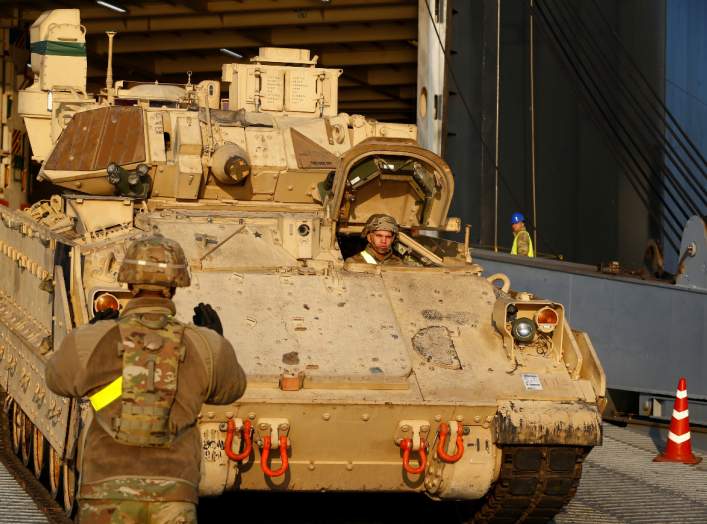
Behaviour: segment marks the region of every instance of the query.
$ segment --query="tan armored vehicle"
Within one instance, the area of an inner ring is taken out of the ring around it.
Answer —
[[[112,83],[96,98],[85,93],[86,61],[78,10],[45,12],[32,27],[32,39],[55,51],[31,54],[36,83],[19,95],[19,110],[24,117],[41,176],[66,190],[22,212],[0,211],[0,383],[7,393],[16,450],[39,474],[48,462],[51,490],[63,492],[67,509],[73,504],[78,435],[88,407],[53,395],[44,384],[44,364],[66,333],[108,307],[121,308],[130,295],[115,279],[127,241],[151,230],[180,242],[191,262],[192,285],[175,296],[179,312],[186,316],[199,301],[214,305],[249,377],[248,392],[236,405],[205,408],[199,419],[204,445],[201,492],[212,497],[229,490],[352,491],[420,492],[439,500],[454,500],[469,508],[469,522],[551,518],[575,493],[584,456],[601,441],[600,415],[605,395],[605,377],[587,334],[571,329],[560,304],[511,290],[505,275],[484,276],[465,245],[441,239],[443,232],[460,231],[459,221],[447,216],[455,181],[445,161],[416,144],[416,126],[382,123],[337,111],[337,79],[341,71],[317,67],[317,59],[304,50],[265,48],[248,63],[224,65],[221,80],[182,85]],[[343,262],[362,248],[360,233],[369,215],[389,213],[403,226],[396,248],[411,264],[402,268]],[[221,100],[221,82],[228,86],[228,99]]]

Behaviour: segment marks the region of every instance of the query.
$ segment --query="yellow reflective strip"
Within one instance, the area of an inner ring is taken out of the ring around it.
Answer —
[[[94,394],[89,397],[89,399],[95,411],[99,411],[121,396],[122,392],[122,383],[123,377],[121,376]]]
[[[535,257],[535,255],[532,240],[532,236],[531,238],[528,232],[529,250],[527,256],[530,257]],[[517,255],[517,241],[518,237],[520,234],[520,232],[514,236],[514,239],[511,251],[512,256],[513,255]]]
[[[360,253],[363,259],[369,264],[377,264],[377,262],[375,258],[370,254],[366,251],[365,250]]]

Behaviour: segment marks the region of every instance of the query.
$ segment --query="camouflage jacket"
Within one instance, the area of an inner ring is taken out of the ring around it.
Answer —
[[[196,503],[198,499],[197,487],[200,477],[201,443],[196,421],[203,403],[228,404],[241,397],[246,387],[245,374],[237,361],[233,347],[226,339],[209,329],[187,325],[182,341],[186,349],[185,356],[178,369],[177,390],[169,422],[177,436],[169,448],[127,446],[116,441],[92,418],[82,437],[79,462],[81,476],[80,499],[105,498],[109,492],[115,498],[154,500],[178,500]],[[48,387],[57,394],[73,397],[90,396],[121,375],[123,361],[117,349],[121,340],[118,321],[106,320],[75,329],[69,333],[47,364],[46,379]],[[159,313],[174,315],[175,305],[167,298],[134,298],[125,307],[121,315],[140,313]],[[113,401],[104,410],[118,409],[119,401]],[[151,488],[135,490],[136,486],[145,484],[146,479]]]
[[[393,266],[400,266],[405,265],[402,259],[395,253],[391,250],[386,256],[382,256],[377,253],[368,245],[364,250],[369,256],[376,260],[377,264]],[[346,262],[361,263],[371,263],[366,260],[361,252],[346,259]]]
[[[514,234],[514,240],[511,254],[516,255],[534,257],[534,251],[531,238],[529,233],[524,227]]]

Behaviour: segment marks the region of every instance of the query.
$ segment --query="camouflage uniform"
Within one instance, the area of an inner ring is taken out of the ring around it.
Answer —
[[[391,249],[384,255],[379,254],[369,243],[363,251],[346,259],[346,262],[375,264],[391,266],[401,266],[406,265],[402,258]],[[361,234],[362,237],[367,238],[368,234],[377,231],[389,231],[394,235],[393,243],[399,231],[399,226],[393,217],[383,214],[375,214],[370,216],[366,223]]]
[[[79,495],[79,519],[81,523],[128,522],[196,522],[197,489],[200,478],[201,440],[196,421],[203,403],[230,404],[242,396],[247,383],[230,342],[211,329],[180,323],[174,319],[175,307],[171,299],[152,296],[138,296],[127,303],[117,320],[104,320],[72,330],[48,362],[46,376],[48,387],[57,394],[74,397],[89,397],[93,416],[83,433],[78,463],[81,476]],[[147,240],[138,254],[129,250],[118,279],[130,282],[135,288],[160,290],[160,286],[190,284],[183,255],[174,259],[163,255]],[[124,268],[131,258],[142,261],[126,273]],[[163,278],[149,271],[165,271]],[[110,392],[117,382],[118,396]]]
[[[514,242],[512,252],[515,255],[533,257],[534,255],[532,246],[532,242],[529,234],[523,225],[521,230],[514,234]]]

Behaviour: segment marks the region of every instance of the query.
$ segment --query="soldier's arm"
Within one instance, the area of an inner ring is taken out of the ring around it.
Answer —
[[[46,367],[46,382],[49,389],[56,394],[68,397],[76,397],[81,396],[77,390],[76,372],[79,364],[78,352],[76,348],[76,331],[74,330],[67,335],[63,340],[58,351],[51,356]]]
[[[238,362],[234,348],[225,338],[219,337],[221,339],[219,346],[213,353],[214,366],[212,378],[212,385],[207,403],[218,404],[228,404],[237,400],[244,394],[247,383],[246,374]]]
[[[530,237],[528,231],[521,231],[518,236],[517,245],[517,251],[518,255],[528,256],[529,252]]]
[[[88,392],[86,379],[86,371],[88,360],[97,343],[105,337],[116,324],[112,321],[101,321],[91,325],[85,325],[74,329],[66,335],[57,351],[49,358],[46,368],[46,381],[48,388],[56,394],[68,397],[84,397]]]
[[[242,396],[246,387],[246,378],[245,373],[237,360],[233,346],[223,337],[211,329],[195,326],[187,326],[188,333],[195,333],[194,342],[203,344],[201,353],[207,372],[209,382],[206,403],[215,404],[227,404],[233,402]]]

